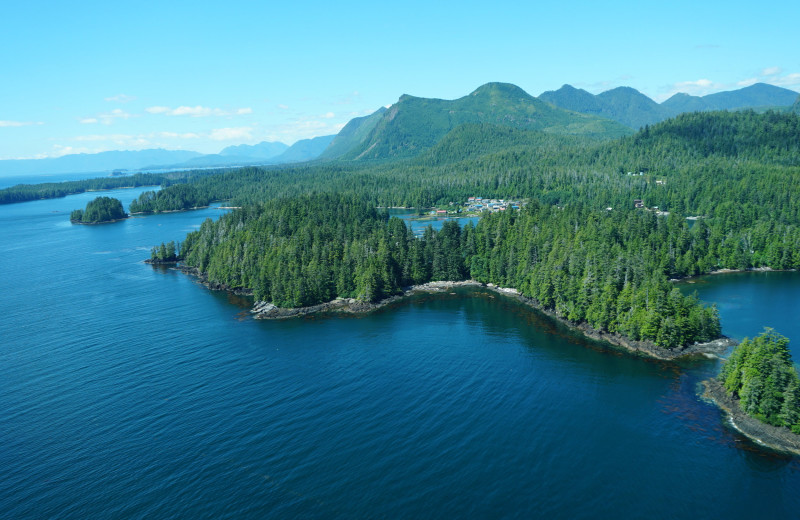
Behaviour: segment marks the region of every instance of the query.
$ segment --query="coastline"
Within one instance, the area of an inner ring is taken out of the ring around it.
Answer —
[[[708,342],[681,346],[672,350],[659,347],[651,341],[637,341],[616,333],[611,333],[597,330],[585,322],[576,324],[558,315],[554,312],[543,308],[534,300],[521,295],[517,289],[497,287],[493,284],[487,284],[485,287],[496,292],[513,298],[547,315],[565,325],[584,334],[588,338],[606,342],[634,353],[657,359],[668,361],[683,357],[694,355],[701,355],[719,357],[731,347],[738,343],[734,340],[724,336]]]
[[[732,346],[738,344],[735,340],[724,336],[708,342],[686,345],[673,349],[664,349],[649,341],[636,341],[619,334],[600,331],[593,328],[587,323],[574,323],[558,315],[554,312],[543,308],[533,299],[521,295],[517,289],[500,287],[490,283],[486,284],[473,280],[464,281],[435,281],[406,288],[402,294],[392,296],[377,302],[366,302],[351,298],[341,298],[306,307],[282,308],[265,301],[255,301],[250,311],[255,319],[285,319],[306,316],[326,312],[353,314],[365,314],[376,310],[415,294],[440,292],[446,289],[469,286],[483,288],[519,301],[527,306],[552,318],[591,339],[602,341],[621,348],[638,355],[666,361],[696,355],[712,357],[720,357]],[[196,278],[201,284],[210,289],[227,291],[240,296],[253,296],[253,290],[246,288],[229,286],[209,281],[206,275],[194,267],[177,265],[173,268]]]
[[[721,383],[715,379],[711,379],[702,382],[704,389],[702,397],[711,401],[727,416],[732,427],[756,443],[778,451],[791,453],[795,455],[800,455],[800,437],[785,428],[777,427],[764,423],[748,415],[740,409],[738,400],[727,394]]]

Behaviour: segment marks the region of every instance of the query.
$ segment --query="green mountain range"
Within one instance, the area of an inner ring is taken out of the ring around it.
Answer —
[[[486,123],[529,130],[538,130],[555,134],[592,136],[599,138],[613,138],[631,134],[631,130],[621,124],[598,116],[568,111],[541,101],[514,85],[502,83],[490,83],[482,86],[467,96],[454,100],[429,99],[403,95],[398,102],[380,113],[380,117],[364,140],[351,139],[355,146],[345,151],[343,146],[339,151],[340,156],[327,152],[322,157],[354,160],[398,158],[414,156],[435,146],[447,133],[461,125]],[[361,120],[353,131],[363,131],[362,125],[372,125],[373,119]],[[377,113],[367,118],[377,117]]]
[[[700,97],[682,93],[676,94],[660,104],[634,89],[629,87],[620,87],[596,95],[566,84],[558,90],[545,92],[538,98],[560,108],[608,118],[635,129],[656,123],[686,112],[722,110],[737,110],[749,108],[761,111],[767,108],[789,107],[797,97],[798,92],[762,83],[758,83],[735,91],[721,92]]]

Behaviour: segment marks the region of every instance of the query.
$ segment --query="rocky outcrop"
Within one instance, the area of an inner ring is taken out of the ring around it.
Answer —
[[[762,422],[748,415],[741,409],[739,400],[729,395],[721,383],[714,378],[703,382],[704,390],[703,397],[711,400],[727,415],[732,426],[737,430],[758,444],[780,451],[800,455],[800,437],[786,428],[776,427]]]

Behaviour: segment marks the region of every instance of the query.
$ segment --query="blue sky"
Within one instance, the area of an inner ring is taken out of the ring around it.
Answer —
[[[290,144],[300,139],[336,133],[347,121],[392,103],[401,95],[455,99],[490,81],[512,82],[535,96],[567,83],[597,93],[622,85],[631,86],[660,102],[679,90],[698,95],[737,88],[761,81],[800,91],[800,47],[797,28],[800,2],[620,2],[457,2],[408,1],[400,3],[362,2],[212,2],[41,2],[31,0],[3,6],[0,24],[0,159],[51,157],[67,154],[151,148],[185,149],[214,154],[226,146],[268,140]]]

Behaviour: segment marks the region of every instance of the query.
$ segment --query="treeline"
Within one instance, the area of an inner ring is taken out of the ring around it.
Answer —
[[[723,367],[719,379],[728,393],[739,399],[741,408],[750,415],[768,424],[790,428],[795,434],[800,434],[800,379],[791,359],[789,340],[771,329],[766,329],[764,333],[753,339],[746,338],[733,352]]]
[[[128,216],[125,212],[121,201],[115,198],[100,196],[87,203],[85,210],[79,209],[73,210],[70,215],[70,220],[75,223],[92,224],[107,222],[126,218]]]
[[[166,187],[158,191],[148,191],[142,192],[138,198],[131,202],[129,208],[132,213],[156,213],[165,211],[184,210],[199,207],[205,207],[212,201],[211,197],[205,192],[190,184],[175,184]]]

